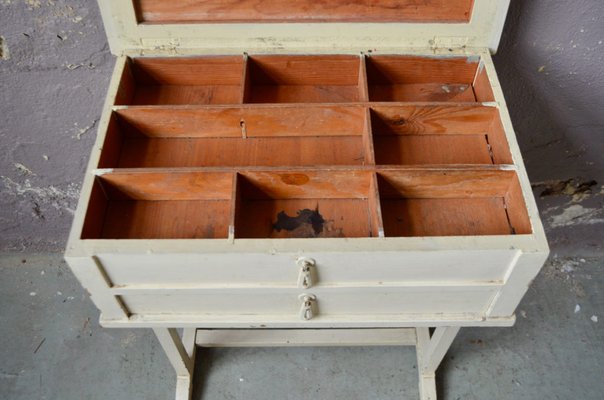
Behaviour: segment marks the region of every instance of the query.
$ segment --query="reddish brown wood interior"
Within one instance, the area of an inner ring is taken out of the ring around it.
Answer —
[[[183,57],[136,57],[131,59],[123,76],[119,94],[116,99],[116,105],[208,105],[254,103],[325,103],[386,102],[486,102],[494,100],[489,80],[483,65],[477,57],[429,57],[390,55],[357,56],[353,55],[234,55],[229,56]]]
[[[359,0],[355,1],[333,0],[328,2],[317,0],[299,0],[295,1],[281,0],[213,0],[205,1],[175,0],[168,2],[161,0],[133,0],[138,21],[142,23],[205,23],[228,22],[350,22],[354,21],[369,22],[468,22],[471,16],[473,0],[424,0],[420,2],[411,0],[396,0],[384,2],[377,2],[373,0]]]
[[[518,197],[511,198],[510,193],[517,193],[520,189],[515,173],[511,171],[460,170],[456,171],[418,171],[413,172],[407,171],[384,171],[378,173],[378,182],[385,236],[447,236],[527,234],[531,232],[528,216],[524,202]],[[511,215],[513,209],[515,214]]]
[[[476,85],[477,72],[484,70],[477,57],[453,57],[449,56],[435,57],[399,56],[384,55],[366,57],[366,67],[369,101],[406,101],[447,102],[461,102],[494,101],[492,94],[487,92],[490,88],[488,82],[481,78],[480,84]]]
[[[235,238],[292,238],[365,237],[377,236],[380,222],[373,220],[370,200],[371,172],[344,170],[337,172],[313,171],[247,172],[239,175],[238,184],[239,195],[237,199],[238,204],[235,222]]]
[[[99,166],[103,168],[142,168],[276,166],[363,165],[371,163],[367,156],[370,150],[365,147],[366,125],[366,109],[358,106],[344,107],[307,107],[245,108],[241,107],[225,108],[199,108],[177,109],[131,108],[116,111],[109,129],[103,157]]]
[[[469,164],[511,164],[512,161],[504,131],[500,127],[500,118],[496,108],[484,106],[438,106],[371,107],[371,129],[373,138],[376,164],[391,165]]]
[[[155,173],[118,173],[101,176],[95,181],[82,237],[84,239],[100,238],[107,239],[161,239],[228,238],[230,199],[232,188],[232,175],[228,173]]]
[[[123,74],[114,109],[110,118],[98,166],[112,170],[99,172],[93,185],[82,235],[83,239],[278,238],[486,235],[531,233],[531,227],[516,172],[499,165],[513,163],[498,108],[477,103],[493,101],[493,93],[485,68],[475,59],[386,56],[322,56],[240,56],[132,59]],[[442,85],[467,85],[453,96]]]
[[[245,86],[250,90],[244,97],[244,102],[255,103],[331,103],[354,102],[360,101],[359,75],[361,59],[357,56],[336,55],[332,56],[253,56],[248,58],[248,68],[246,77],[250,82]]]

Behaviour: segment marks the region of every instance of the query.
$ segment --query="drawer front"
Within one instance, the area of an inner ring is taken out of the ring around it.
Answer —
[[[478,250],[474,251],[429,251],[425,252],[411,251],[389,252],[334,252],[303,255],[315,264],[310,268],[313,286],[337,286],[353,284],[373,285],[417,282],[456,283],[470,282],[477,283],[496,283],[502,281],[508,269],[516,261],[518,250]],[[97,258],[113,285],[119,286],[140,285],[157,285],[162,287],[197,286],[224,286],[228,287],[249,286],[278,287],[298,287],[302,267],[297,254],[222,253],[218,254],[101,254]]]
[[[199,315],[232,317],[235,322],[238,316],[256,316],[258,320],[270,322],[271,318],[299,320],[305,320],[300,315],[309,300],[313,315],[312,319],[336,318],[341,319],[347,316],[374,318],[375,316],[392,317],[414,314],[456,314],[483,314],[497,292],[498,286],[457,287],[409,287],[387,288],[364,287],[356,288],[321,289],[304,292],[294,289],[274,289],[270,290],[252,289],[224,290],[146,290],[142,291],[132,290],[124,291],[121,297],[125,305],[131,313],[140,315],[157,314]]]

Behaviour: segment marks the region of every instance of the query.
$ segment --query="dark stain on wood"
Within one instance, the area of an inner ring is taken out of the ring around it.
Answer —
[[[299,233],[306,232],[308,233],[302,236],[313,237],[319,236],[323,232],[325,220],[319,212],[318,207],[315,210],[305,209],[298,211],[296,216],[289,216],[283,211],[279,212],[277,216],[277,220],[273,225],[273,229],[279,232],[283,230],[290,232],[295,231]]]

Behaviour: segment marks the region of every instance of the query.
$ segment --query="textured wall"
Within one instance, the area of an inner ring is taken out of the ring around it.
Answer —
[[[67,236],[89,152],[93,144],[103,100],[113,65],[113,59],[109,52],[96,2],[91,0],[0,0],[0,33],[2,49],[0,63],[0,250],[20,250],[27,251],[62,250]],[[602,67],[604,50],[604,0],[513,0],[499,53],[495,60],[531,179],[536,184],[535,193],[545,195],[539,202],[553,250],[559,252],[601,253],[604,227],[602,184],[604,180],[604,72]]]

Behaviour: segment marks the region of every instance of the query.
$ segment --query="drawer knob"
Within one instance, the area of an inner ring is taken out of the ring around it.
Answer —
[[[299,288],[307,289],[313,286],[312,269],[315,265],[315,260],[310,258],[302,257],[297,260],[297,263],[300,268],[300,271],[298,276],[298,280],[297,284]]]
[[[302,294],[298,297],[302,302],[300,313],[300,318],[303,320],[309,320],[313,318],[314,314],[313,306],[316,300],[316,296],[312,294]]]

